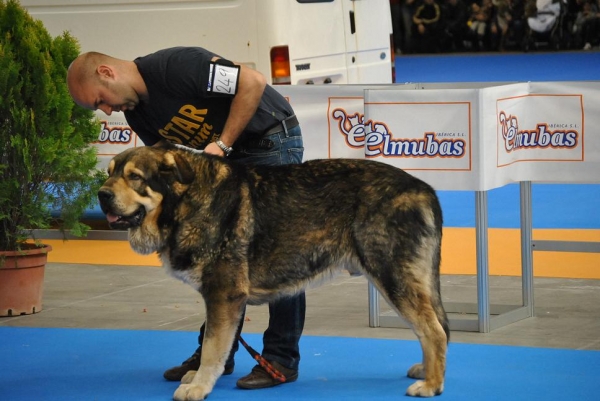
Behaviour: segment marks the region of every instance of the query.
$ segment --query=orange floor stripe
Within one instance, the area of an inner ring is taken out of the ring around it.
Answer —
[[[161,264],[156,254],[146,255],[139,255],[134,252],[127,241],[97,240],[70,240],[66,241],[58,240],[43,240],[43,242],[52,245],[53,249],[48,255],[48,262],[87,264],[112,265],[141,266],[160,266]]]
[[[600,279],[600,253],[586,253],[538,251],[533,253],[533,264],[534,276],[539,277],[573,278]],[[444,232],[442,251],[442,265],[441,269],[443,274],[476,274],[476,259],[475,228],[446,228]],[[518,229],[496,229],[488,230],[489,273],[493,275],[521,276],[520,232]],[[535,229],[533,233],[533,240],[583,241],[600,242],[600,230],[581,230]]]
[[[157,255],[139,255],[133,252],[127,241],[73,240],[66,241],[58,240],[43,240],[54,247],[49,254],[49,262],[88,264],[161,266]],[[593,253],[551,252],[534,252],[534,277],[545,277],[600,279],[600,254]],[[475,228],[445,228],[442,249],[442,274],[476,274]],[[520,259],[520,232],[516,229],[489,229],[489,269],[491,275],[519,276],[521,272]],[[600,242],[600,230],[568,230],[540,229],[534,230],[533,238],[539,240],[586,241]]]

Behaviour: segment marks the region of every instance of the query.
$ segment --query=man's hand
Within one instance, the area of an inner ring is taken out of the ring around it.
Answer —
[[[213,142],[211,142],[205,147],[204,151],[206,154],[210,154],[215,155],[220,157],[224,157],[225,155],[224,151],[217,145]]]

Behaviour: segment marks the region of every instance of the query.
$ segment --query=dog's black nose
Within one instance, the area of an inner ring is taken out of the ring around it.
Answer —
[[[114,195],[111,190],[104,189],[100,189],[98,193],[98,198],[100,202],[101,205],[110,203],[110,202]]]

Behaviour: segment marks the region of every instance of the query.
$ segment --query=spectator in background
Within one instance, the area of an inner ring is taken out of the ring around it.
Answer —
[[[464,42],[468,27],[467,23],[468,17],[468,11],[467,6],[463,0],[446,0],[446,1],[442,8],[442,17],[444,28],[442,42],[442,51],[455,52],[464,50]]]
[[[564,25],[565,43],[567,44],[567,48],[576,48],[575,43],[576,40],[574,32],[574,28],[575,22],[577,15],[580,10],[581,6],[581,0],[562,0],[566,6],[564,12]]]
[[[390,9],[392,22],[394,50],[395,54],[402,54],[402,42],[403,38],[402,29],[402,0],[390,0]]]
[[[471,6],[471,13],[468,24],[470,28],[470,33],[474,49],[480,51],[488,49],[486,48],[485,41],[488,28],[492,14],[492,0],[481,0],[481,3],[473,3]]]
[[[600,43],[600,0],[598,0],[596,3],[592,4],[590,8],[595,11],[584,22],[582,28],[582,36],[584,45],[583,50],[591,50],[593,46],[598,46]]]
[[[502,45],[504,49],[512,47],[515,48],[521,48],[525,35],[527,26],[525,16],[525,0],[510,0],[509,5],[510,3],[509,13],[510,17],[508,20],[508,30],[501,40],[503,41]]]
[[[416,9],[417,5],[420,4],[420,0],[401,0],[401,21],[403,37],[402,38],[402,49],[404,53],[409,53],[413,51],[412,46],[412,37],[413,25],[412,18]]]
[[[554,29],[560,26],[560,17],[562,10],[561,4],[553,0],[536,0],[536,12],[532,16],[527,18],[527,23],[531,33],[544,37],[545,34],[547,38],[552,38],[552,33]]]
[[[510,0],[492,0],[492,15],[490,19],[490,50],[495,50],[504,51],[506,38],[508,33],[509,23],[511,21],[512,17],[510,13],[511,4]]]
[[[575,38],[575,44],[576,48],[583,48],[585,50],[590,50],[593,44],[596,44],[599,35],[598,30],[598,5],[591,0],[584,0],[580,2],[582,6],[576,16],[573,27],[573,34]]]
[[[440,25],[439,24],[441,16],[441,9],[436,0],[424,0],[422,4],[416,9],[412,19],[413,21],[413,40],[414,48],[417,52],[424,53],[434,53],[439,52]]]

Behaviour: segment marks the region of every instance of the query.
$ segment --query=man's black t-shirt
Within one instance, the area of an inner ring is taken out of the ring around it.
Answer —
[[[162,139],[202,150],[207,144],[218,139],[221,134],[229,113],[233,95],[227,95],[211,90],[214,83],[210,81],[211,72],[217,65],[210,61],[217,55],[199,47],[177,47],[159,51],[144,57],[136,58],[135,62],[148,90],[148,101],[142,101],[132,110],[124,112],[127,122],[146,145],[152,145]],[[293,111],[288,102],[276,91],[267,84],[257,111],[243,132],[245,137],[259,136],[282,120],[292,115]],[[224,65],[232,64],[225,60],[220,60]]]

